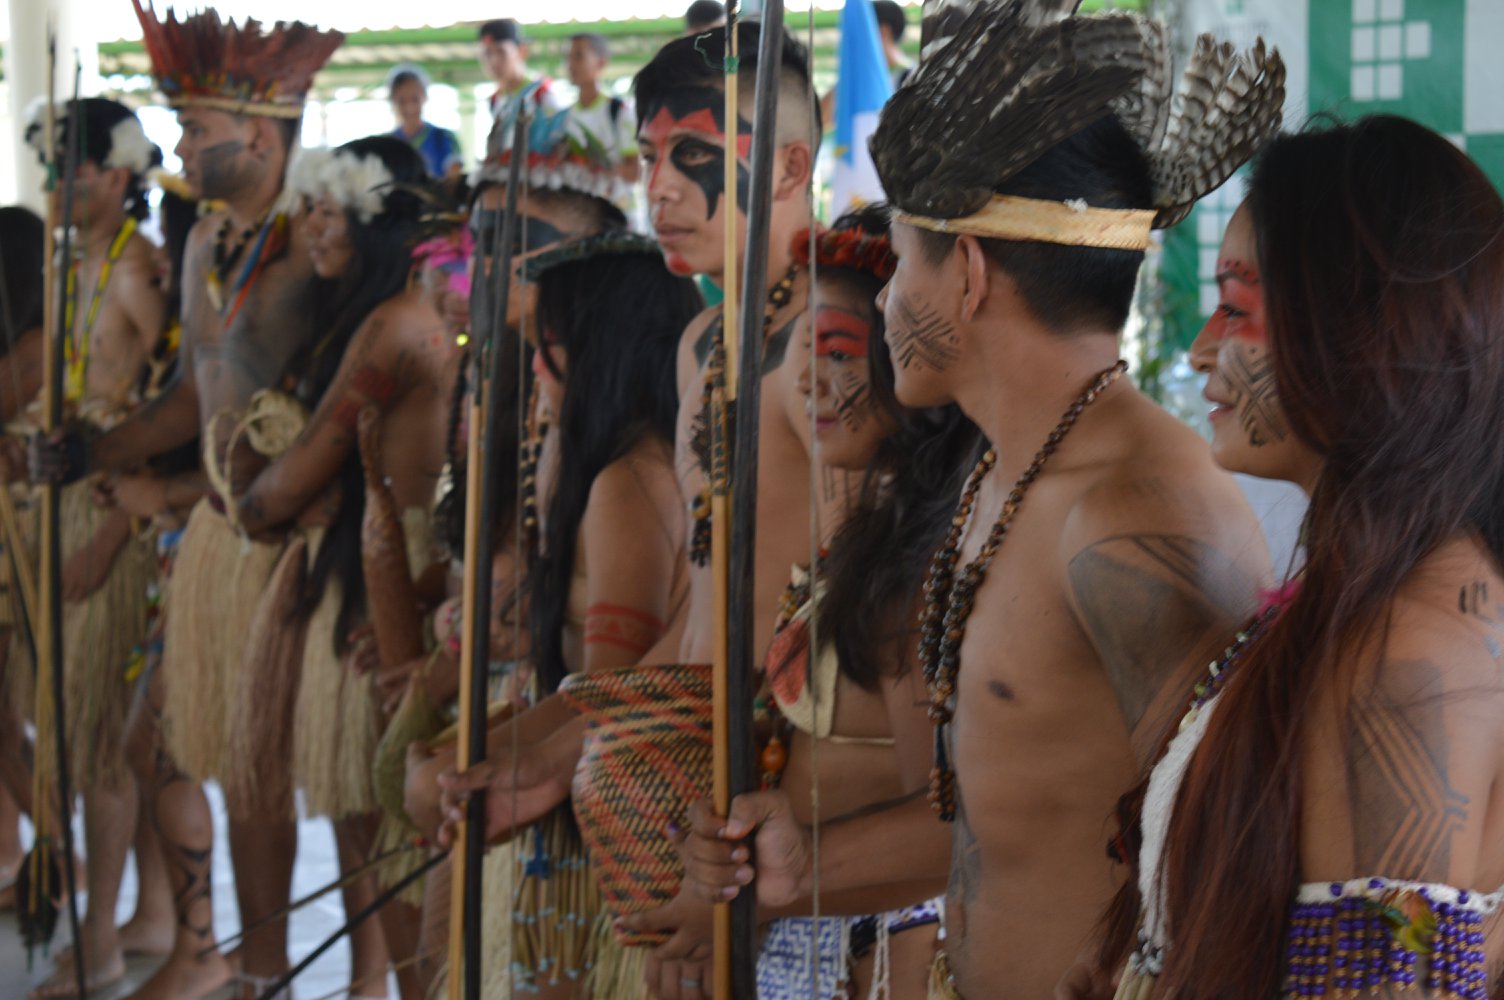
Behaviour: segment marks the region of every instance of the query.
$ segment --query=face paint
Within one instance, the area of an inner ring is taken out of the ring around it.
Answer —
[[[1277,397],[1273,362],[1267,351],[1267,331],[1260,277],[1255,267],[1234,257],[1219,260],[1217,278],[1220,302],[1208,326],[1222,342],[1217,368],[1231,397],[1228,402],[1234,410],[1250,444],[1259,449],[1288,437],[1288,427]]]
[[[655,150],[647,187],[651,192],[666,162],[671,162],[676,170],[700,188],[706,199],[706,222],[714,217],[724,191],[725,151],[724,94],[714,88],[677,88],[666,94],[663,103],[650,110],[638,135]],[[749,177],[744,161],[751,153],[751,124],[739,114],[737,140],[738,156],[736,201],[739,209],[745,213]]]
[[[816,346],[817,357],[843,359],[863,359],[867,357],[871,325],[860,317],[845,310],[829,307],[819,307],[816,312],[817,341]]]
[[[245,149],[245,142],[233,138],[208,147],[198,152],[197,163],[200,186],[205,197],[223,197],[238,191],[245,171],[243,166],[237,167],[236,160]]]
[[[929,370],[938,373],[948,370],[960,358],[955,328],[930,305],[912,303],[906,297],[892,295],[888,304],[887,325],[887,338],[895,362],[903,369]]]

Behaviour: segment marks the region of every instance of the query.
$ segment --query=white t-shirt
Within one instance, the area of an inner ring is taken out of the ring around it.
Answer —
[[[604,147],[614,162],[637,155],[638,149],[636,137],[637,125],[634,107],[629,100],[600,93],[593,105],[587,106],[577,103],[569,109],[568,133],[583,145],[587,145],[592,137]]]

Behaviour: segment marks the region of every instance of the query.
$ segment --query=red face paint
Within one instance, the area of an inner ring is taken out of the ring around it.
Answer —
[[[660,181],[665,163],[671,162],[676,170],[699,187],[706,197],[706,222],[714,217],[724,190],[725,149],[724,94],[708,87],[674,89],[665,95],[663,102],[646,117],[638,135],[651,147],[654,159],[648,178],[649,198]],[[750,154],[751,125],[739,116],[737,142],[738,158],[737,205],[743,213],[746,209],[746,189],[748,180],[745,161]]]
[[[1225,258],[1219,261],[1216,278],[1219,290],[1219,304],[1208,324],[1219,337],[1234,337],[1259,344],[1266,343],[1267,331],[1261,282],[1256,267],[1234,258]]]
[[[854,360],[867,357],[872,325],[861,317],[848,311],[831,307],[821,307],[816,310],[816,353],[818,357],[829,357],[838,352]]]

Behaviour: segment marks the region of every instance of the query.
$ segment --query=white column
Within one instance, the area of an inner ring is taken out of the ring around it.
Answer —
[[[49,21],[57,32],[56,92],[59,100],[66,100],[73,92],[75,53],[83,69],[80,90],[82,97],[99,93],[98,39],[91,29],[87,0],[8,0],[9,36],[5,44],[6,119],[0,122],[0,148],[0,156],[8,155],[15,168],[0,180],[0,200],[7,204],[21,203],[43,212],[43,199],[40,190],[44,177],[34,152],[24,143],[25,113],[33,101],[47,93],[47,34]]]

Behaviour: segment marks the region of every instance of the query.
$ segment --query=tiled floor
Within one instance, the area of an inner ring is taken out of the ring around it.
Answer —
[[[336,867],[332,830],[326,821],[316,820],[300,823],[299,853],[294,882],[294,899],[302,896],[334,880]],[[30,987],[46,978],[52,965],[37,955],[34,968],[28,972],[14,913],[0,914],[0,1000],[24,1000]],[[343,913],[338,893],[333,893],[293,915],[290,948],[294,962],[309,953],[342,923]],[[348,948],[343,942],[326,953],[294,984],[297,1000],[317,1000],[328,995],[342,997],[341,989],[348,984]],[[214,860],[216,930],[221,937],[233,934],[239,927],[228,855],[217,849]],[[150,960],[131,961],[125,983],[91,996],[92,1000],[117,1000],[150,975],[154,967]],[[124,920],[132,910],[135,894],[134,873],[128,868],[119,906],[119,917]],[[224,809],[216,787],[210,785],[210,799],[215,815],[217,847],[224,845]],[[66,915],[55,946],[59,947],[67,941]]]

